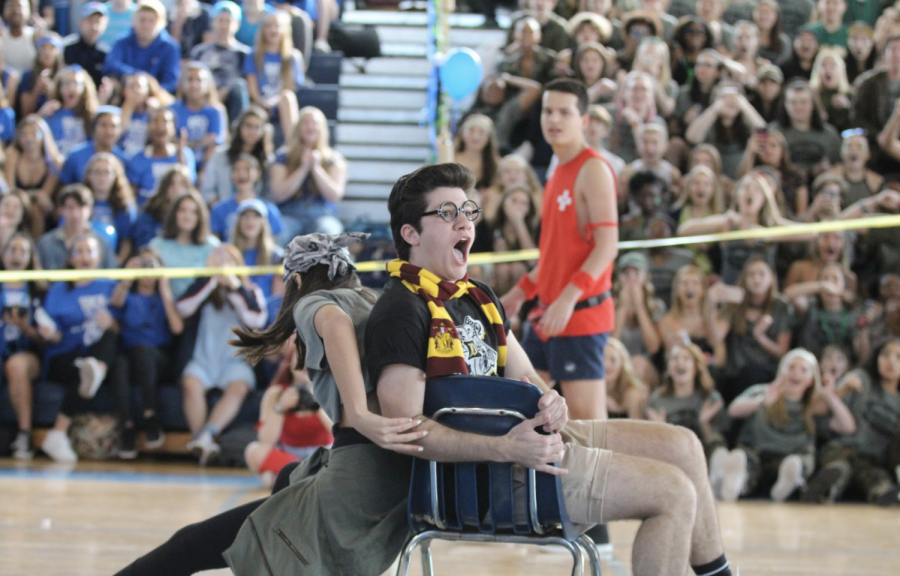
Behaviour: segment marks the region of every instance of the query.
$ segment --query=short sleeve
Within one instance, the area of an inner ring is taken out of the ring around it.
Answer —
[[[250,74],[257,75],[258,73],[255,60],[255,53],[251,52],[244,57],[243,60],[242,72],[245,76]]]
[[[371,382],[376,386],[384,367],[396,364],[411,366],[425,371],[427,356],[428,331],[430,316],[423,302],[401,284],[392,281],[387,285],[385,292],[372,309],[365,333],[366,365]]]
[[[768,388],[769,384],[758,384],[752,386],[739,395],[735,401],[740,400],[758,400],[763,398]]]

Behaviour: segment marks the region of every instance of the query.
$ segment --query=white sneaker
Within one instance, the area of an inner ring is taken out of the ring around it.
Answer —
[[[709,471],[710,483],[715,496],[718,498],[720,497],[721,485],[725,470],[725,465],[729,452],[725,447],[717,447],[710,457],[709,464]]]
[[[218,456],[220,449],[219,445],[215,442],[211,434],[207,431],[202,431],[197,437],[187,444],[187,448],[193,453],[199,456],[199,462],[202,467]]]
[[[773,501],[780,502],[786,501],[794,491],[803,484],[803,469],[802,462],[799,456],[795,455],[790,455],[783,460],[779,467],[778,477],[776,482],[771,489],[770,494]]]
[[[20,431],[13,442],[10,446],[14,458],[20,460],[30,460],[33,458],[34,454],[30,432]]]
[[[42,451],[55,461],[62,463],[75,463],[78,459],[77,455],[72,448],[71,443],[66,433],[58,430],[52,430],[47,433],[41,447]]]
[[[721,484],[721,500],[734,502],[739,498],[745,487],[747,474],[747,457],[745,452],[740,449],[735,449],[728,454],[725,459],[723,476]]]
[[[91,357],[82,358],[76,359],[74,363],[79,368],[80,382],[78,391],[80,396],[86,399],[90,399],[94,397],[105,377],[108,369],[95,358]]]

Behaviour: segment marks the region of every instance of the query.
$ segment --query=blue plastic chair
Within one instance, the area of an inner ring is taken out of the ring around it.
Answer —
[[[594,544],[588,536],[578,534],[566,511],[559,477],[506,463],[441,463],[415,458],[409,495],[408,518],[414,534],[405,545],[396,576],[408,576],[411,556],[416,547],[421,547],[423,576],[433,576],[433,570],[430,546],[432,540],[517,543],[564,546],[573,556],[573,575],[584,575],[583,553],[587,555],[592,576],[600,576],[600,563]],[[427,381],[423,414],[453,429],[485,435],[502,436],[519,423],[536,415],[542,392],[533,384],[502,378],[467,376],[451,376]]]

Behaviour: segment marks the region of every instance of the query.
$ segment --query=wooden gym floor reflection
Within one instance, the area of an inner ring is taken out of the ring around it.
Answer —
[[[81,463],[74,473],[40,461],[25,466],[10,460],[0,460],[0,572],[5,576],[108,576],[166,539],[178,528],[248,501],[266,496],[256,480],[243,472],[217,469],[199,470],[194,464],[101,464]],[[900,574],[900,511],[853,505],[807,507],[796,504],[778,505],[760,502],[720,505],[719,511],[728,557],[744,576],[763,574],[792,575],[848,575],[893,576]],[[434,543],[435,570],[438,575],[492,576],[569,574],[570,560],[566,552],[547,552],[515,545],[470,545]],[[604,561],[604,576],[629,575],[631,544],[638,524],[630,522],[610,525],[615,552]],[[203,573],[222,576],[229,570]],[[420,574],[416,561],[413,574]]]

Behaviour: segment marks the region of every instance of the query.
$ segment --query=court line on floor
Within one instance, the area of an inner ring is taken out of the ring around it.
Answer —
[[[0,469],[0,479],[66,480],[85,481],[103,481],[129,483],[188,484],[224,486],[233,486],[245,488],[249,491],[260,487],[259,479],[254,476],[239,476],[203,474],[199,475],[166,473],[162,474],[135,472],[113,472],[73,470],[69,471],[49,470],[28,470]]]

